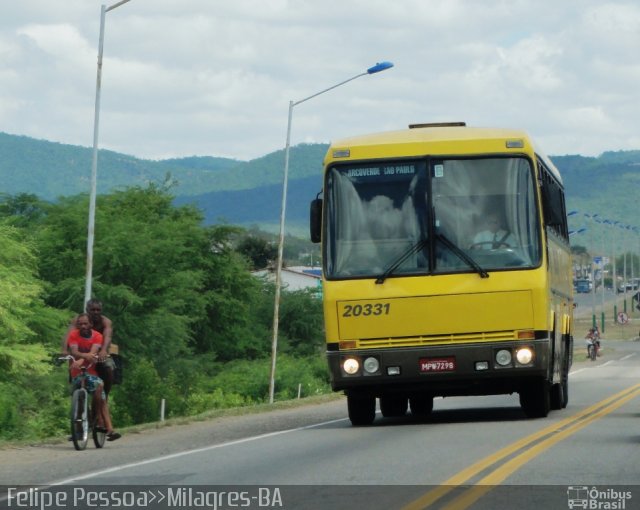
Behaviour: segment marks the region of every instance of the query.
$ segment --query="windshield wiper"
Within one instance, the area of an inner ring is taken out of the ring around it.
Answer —
[[[477,271],[479,275],[483,278],[489,278],[489,273],[484,269],[470,256],[463,250],[455,244],[442,234],[438,233],[435,237],[439,240],[451,251],[470,266]]]
[[[425,238],[411,246],[397,258],[391,264],[375,281],[376,284],[382,284],[391,275],[396,271],[396,269],[412,255],[427,246],[429,240]],[[442,242],[446,247],[476,271],[483,278],[489,278],[489,273],[483,268],[471,257],[463,250],[442,234],[437,234],[436,238]]]
[[[416,253],[425,247],[428,243],[428,239],[423,239],[411,246],[396,259],[392,263],[375,281],[376,284],[383,284],[387,277],[388,277],[395,272],[396,269],[412,255]]]

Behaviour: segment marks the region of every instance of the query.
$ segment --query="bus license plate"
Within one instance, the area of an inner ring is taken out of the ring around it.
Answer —
[[[420,368],[420,372],[446,372],[455,371],[456,367],[456,362],[455,357],[441,357],[437,358],[421,358],[419,361]]]

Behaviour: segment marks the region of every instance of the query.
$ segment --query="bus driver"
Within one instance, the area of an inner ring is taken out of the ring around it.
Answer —
[[[471,248],[478,249],[493,249],[516,246],[516,240],[512,233],[508,230],[502,227],[499,214],[495,212],[490,212],[487,217],[487,228],[475,235]]]

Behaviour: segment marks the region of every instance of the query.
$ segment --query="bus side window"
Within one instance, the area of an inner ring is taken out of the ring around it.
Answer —
[[[545,225],[553,230],[564,239],[568,239],[568,230],[565,210],[564,193],[561,186],[550,174],[543,166],[539,166],[542,183],[542,192],[543,212]]]

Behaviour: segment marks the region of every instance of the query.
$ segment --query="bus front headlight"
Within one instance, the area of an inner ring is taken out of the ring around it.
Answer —
[[[511,364],[512,359],[512,355],[510,350],[504,349],[500,349],[502,350],[497,351],[495,358],[498,365],[503,366],[507,366]]]
[[[380,363],[378,359],[374,357],[368,357],[364,360],[363,365],[364,371],[369,374],[374,374],[378,372],[380,368]]]
[[[342,368],[344,372],[349,375],[355,375],[360,370],[360,365],[359,361],[355,358],[347,358],[343,360]]]
[[[524,365],[528,365],[532,362],[533,358],[533,350],[529,347],[524,347],[516,350],[516,359],[519,364]]]

